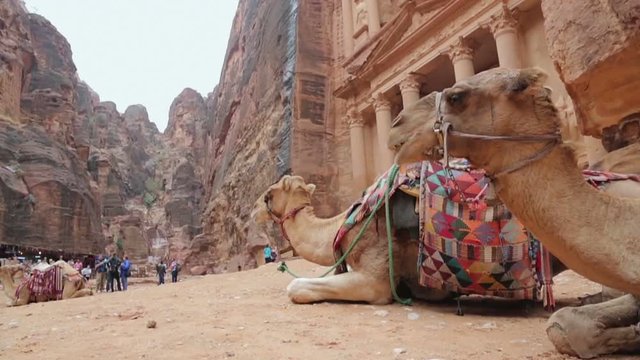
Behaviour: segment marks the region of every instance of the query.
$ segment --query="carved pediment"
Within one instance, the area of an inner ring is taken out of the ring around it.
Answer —
[[[424,24],[441,12],[451,0],[414,0],[404,2],[401,9],[395,16],[382,30],[383,32],[379,38],[374,44],[370,44],[371,49],[365,52],[369,53],[365,60],[359,63],[352,63],[349,67],[350,73],[355,75],[365,73],[387,55],[393,52],[404,40],[409,38]]]

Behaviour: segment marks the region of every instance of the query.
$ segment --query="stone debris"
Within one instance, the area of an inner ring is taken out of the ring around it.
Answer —
[[[374,315],[377,316],[384,317],[388,316],[389,312],[386,310],[378,310],[374,312]]]
[[[146,324],[146,327],[151,329],[152,328],[156,328],[157,324],[156,321],[152,320],[148,320]]]

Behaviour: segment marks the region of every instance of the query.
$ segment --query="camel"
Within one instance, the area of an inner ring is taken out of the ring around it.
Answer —
[[[540,69],[509,70],[501,68],[489,70],[457,83],[452,87],[421,101],[396,119],[389,137],[389,147],[398,151],[398,162],[415,161],[416,157],[434,160],[443,158],[444,152],[451,156],[468,158],[474,166],[485,169],[494,180],[497,195],[520,220],[551,252],[570,268],[589,279],[630,294],[598,304],[564,308],[551,315],[546,333],[559,352],[586,358],[616,352],[640,351],[640,331],[638,327],[640,304],[640,268],[634,264],[640,254],[640,224],[637,220],[640,209],[640,200],[627,197],[639,194],[627,184],[622,197],[598,191],[585,182],[578,167],[571,147],[561,144],[558,134],[560,122],[547,90],[542,86],[547,75]],[[605,157],[600,165],[627,164],[626,169],[635,169],[639,165],[628,166],[632,149],[619,149],[617,154]]]
[[[294,303],[307,303],[330,300],[361,301],[373,304],[387,304],[393,301],[389,279],[388,255],[384,208],[377,213],[379,219],[376,226],[371,225],[365,231],[363,238],[347,259],[348,272],[322,278],[298,278],[293,280],[287,288],[287,294]],[[302,177],[286,175],[266,190],[256,201],[252,215],[253,220],[260,224],[271,220],[282,223],[283,233],[297,253],[310,262],[325,266],[332,266],[336,260],[333,247],[333,241],[347,215],[347,211],[330,218],[322,219],[315,216],[313,209],[310,205],[315,185],[306,183]],[[398,190],[390,199],[391,215],[395,230],[394,247],[395,277],[394,282],[397,286],[401,280],[415,298],[428,301],[441,301],[453,296],[450,292],[421,286],[418,282],[419,276],[416,266],[418,258],[418,241],[417,237],[419,221],[413,197]],[[348,232],[345,240],[340,243],[343,253],[350,246],[362,225],[360,224]],[[554,275],[566,269],[558,260],[552,258],[552,267]]]
[[[378,229],[372,225],[368,227],[360,241],[346,260],[350,271],[322,278],[296,278],[287,286],[287,294],[293,303],[308,303],[331,300],[358,301],[374,304],[387,304],[393,302],[388,269],[388,254],[385,221],[378,221]],[[251,217],[258,223],[262,223],[273,220],[272,215],[282,220],[285,236],[299,255],[311,262],[328,267],[335,263],[333,241],[346,216],[346,211],[331,218],[322,219],[315,216],[311,200],[316,185],[305,183],[302,177],[286,175],[269,187],[256,201]],[[416,267],[418,252],[418,243],[406,236],[402,239],[396,238],[394,242],[395,280],[396,285],[402,278],[414,297],[430,301],[440,301],[450,296],[447,291],[426,288],[419,285]],[[344,252],[354,239],[362,224],[359,224],[349,232],[341,243],[341,247]],[[399,194],[390,200],[397,206],[408,208],[403,201],[408,201],[409,195]],[[378,215],[384,220],[384,209]],[[296,210],[296,215],[286,216]]]
[[[21,290],[17,299],[16,296],[16,290],[25,276],[25,268],[21,265],[0,266],[0,282],[3,286],[6,295],[10,301],[10,306],[18,306],[28,304],[31,298],[30,290],[25,285]],[[60,260],[50,265],[59,267],[62,271],[64,282],[63,286],[62,299],[68,299],[92,295],[91,289],[87,288],[83,277],[65,261]],[[37,297],[35,302],[47,301],[48,299],[41,297]]]

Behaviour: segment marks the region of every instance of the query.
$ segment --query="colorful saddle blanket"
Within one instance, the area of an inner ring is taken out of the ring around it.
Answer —
[[[415,163],[401,166],[390,190],[390,195],[400,190],[420,198],[418,208],[420,216],[420,241],[419,268],[421,285],[450,291],[461,294],[470,294],[542,301],[546,307],[554,307],[552,288],[552,272],[549,253],[502,204],[491,206],[486,202],[491,182],[482,170],[471,170],[465,160],[460,159],[450,163],[449,171],[436,162]],[[334,239],[334,249],[338,252],[342,240],[348,232],[375,210],[380,200],[384,200],[389,170],[363,193],[362,198],[350,207],[345,221]],[[586,170],[584,175],[587,182],[600,189],[609,182],[619,180],[631,180],[640,181],[640,176],[592,171]]]
[[[49,300],[58,300],[62,298],[64,279],[62,269],[57,266],[51,266],[42,271],[36,268],[32,269],[32,273],[22,281],[22,283],[17,287],[15,295],[17,300],[22,289],[26,286],[30,292],[30,301],[36,301],[36,298],[41,297],[45,297]]]
[[[516,299],[543,300],[543,292],[549,304],[553,304],[550,288],[552,275],[548,260],[548,254],[539,243],[508,210],[504,205],[488,206],[485,200],[490,181],[483,171],[447,169],[437,162],[422,162],[420,173],[421,184],[420,205],[420,285],[452,291],[461,294],[474,294]]]

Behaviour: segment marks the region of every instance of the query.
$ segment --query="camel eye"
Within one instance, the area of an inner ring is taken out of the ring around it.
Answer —
[[[449,94],[447,98],[447,102],[452,106],[457,106],[461,104],[467,96],[467,92],[461,91],[457,92],[455,92],[451,94]]]

